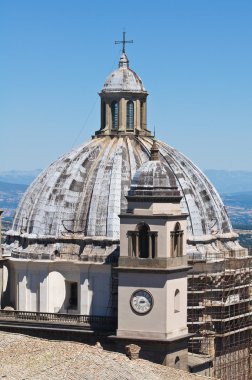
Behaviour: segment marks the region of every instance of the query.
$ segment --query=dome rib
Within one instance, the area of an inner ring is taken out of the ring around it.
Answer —
[[[153,139],[149,137],[125,135],[126,136],[98,136],[87,143],[63,156],[41,173],[26,192],[18,207],[10,235],[20,236],[23,232],[31,236],[37,236],[38,240],[47,237],[51,237],[57,240],[77,236],[95,241],[109,238],[111,242],[119,240],[119,221],[118,214],[126,210],[127,204],[125,196],[129,189],[130,183],[137,169],[145,162],[149,160]],[[213,233],[212,227],[220,234],[231,233],[232,228],[223,204],[214,188],[199,169],[187,158],[173,148],[162,142],[157,142],[160,149],[160,161],[174,173],[178,186],[184,197],[181,204],[184,212],[189,213],[188,226],[189,239],[197,239],[203,243]],[[28,220],[28,229],[24,230],[24,220],[27,216]]]
[[[74,217],[74,224],[75,230],[82,230],[84,235],[87,236],[87,228],[89,215],[90,205],[92,199],[93,193],[93,182],[95,179],[98,167],[97,166],[97,162],[99,162],[101,157],[103,156],[101,148],[102,145],[96,146],[92,149],[93,145],[91,141],[91,149],[88,150],[86,158],[82,161],[81,166],[85,171],[83,179],[83,188],[79,198],[79,202],[76,209]]]
[[[97,171],[95,179],[93,185],[93,191],[91,200],[89,208],[89,215],[87,225],[87,236],[105,236],[105,229],[103,234],[102,230],[98,231],[99,221],[99,217],[100,213],[98,209],[99,199],[104,190],[103,185],[102,179],[104,178],[104,175],[108,161],[111,161],[111,156],[110,158],[111,150],[114,142],[112,139],[106,146],[106,148],[97,167]]]
[[[196,180],[197,180],[202,192],[205,192],[206,195],[203,200],[203,194],[199,197],[199,189],[195,189],[194,193],[194,197],[202,205],[197,209],[202,211],[204,214],[199,214],[200,218],[195,215],[195,221],[192,221],[192,230],[195,224],[201,219],[201,221],[209,221],[210,209],[212,209],[214,215],[218,224],[219,230],[225,232],[225,223],[227,230],[232,229],[231,224],[225,211],[223,215],[224,206],[216,190],[212,184],[207,180],[206,176],[202,173],[198,167],[191,162],[188,158],[177,151],[173,148],[168,148],[173,151],[170,154],[167,150],[167,144],[161,143],[164,148],[165,153],[169,155],[170,159],[178,165],[179,165],[179,172],[185,174],[187,186],[190,184],[189,189],[195,188],[195,182],[192,178],[194,174]],[[194,235],[211,233],[211,229],[215,226],[208,224],[205,232],[203,229],[199,234],[198,230],[192,231]],[[181,188],[183,191],[185,200],[187,200],[187,195],[183,189],[186,187],[180,184]],[[186,162],[187,171],[183,170],[181,162]],[[188,204],[191,217],[193,214],[190,206]],[[224,221],[221,226],[218,222],[220,220]],[[180,183],[180,181],[177,175],[177,179]],[[174,173],[176,174],[176,170]]]
[[[120,138],[117,143],[112,166],[111,173],[110,181],[109,196],[107,208],[107,221],[106,225],[107,229],[107,236],[110,237],[120,236],[120,227],[119,216],[121,208],[121,194],[122,172],[122,145],[124,139]]]

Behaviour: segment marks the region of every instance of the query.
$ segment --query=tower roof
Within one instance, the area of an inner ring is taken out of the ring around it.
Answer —
[[[182,198],[181,194],[178,188],[175,175],[168,166],[163,163],[159,160],[159,149],[156,141],[154,139],[152,146],[150,150],[150,160],[145,162],[136,172],[131,183],[131,186],[128,195],[130,197],[139,198],[144,200],[146,197],[152,199],[156,201],[171,202],[169,201],[179,202]]]
[[[164,201],[168,201],[167,198],[169,198],[169,202],[173,199],[175,202],[180,201],[182,197],[177,185],[175,176],[169,168],[163,164],[158,160],[151,160],[146,162],[138,169],[133,178],[130,189],[128,193],[129,197],[133,197],[142,198],[151,197],[155,198],[155,202],[159,198]]]

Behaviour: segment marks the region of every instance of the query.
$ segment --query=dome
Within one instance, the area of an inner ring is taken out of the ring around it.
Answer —
[[[128,196],[133,197],[139,197],[143,198],[150,197],[158,199],[171,198],[176,199],[180,201],[182,197],[178,189],[178,188],[175,176],[172,171],[159,160],[158,148],[155,140],[151,149],[151,159],[143,164],[136,172],[132,180]]]
[[[181,203],[182,212],[188,213],[188,248],[192,243],[195,250],[204,250],[207,244],[212,249],[211,244],[216,240],[222,238],[229,244],[233,244],[237,235],[232,232],[232,228],[224,206],[216,190],[201,171],[187,158],[176,150],[163,142],[157,141],[161,165],[158,161],[149,161],[150,152],[153,142],[153,138],[130,135],[122,136],[97,136],[90,141],[64,155],[44,170],[28,189],[22,199],[16,212],[12,230],[8,232],[8,244],[15,244],[15,252],[25,255],[26,250],[33,249],[23,245],[23,238],[35,244],[41,244],[42,250],[48,251],[47,243],[52,244],[51,249],[56,250],[60,249],[70,254],[79,254],[81,242],[85,241],[85,250],[89,252],[95,246],[104,251],[108,245],[119,243],[120,222],[118,215],[127,210],[127,203],[126,196],[132,180],[132,190],[144,171],[158,171],[160,175],[146,185],[150,186],[178,188],[183,197]],[[73,241],[79,242],[79,245],[73,245]],[[142,164],[141,170],[136,172]]]
[[[188,214],[187,224],[188,228],[187,252],[204,254],[208,252],[217,253],[221,250],[239,248],[236,235],[233,231],[223,203],[215,189],[205,176],[190,160],[173,148],[161,141],[155,141],[147,129],[146,114],[146,102],[147,94],[139,77],[129,67],[129,61],[123,49],[118,68],[107,79],[101,94],[101,128],[90,141],[62,156],[41,173],[24,194],[15,215],[12,230],[8,231],[4,254],[19,258],[54,259],[60,252],[60,257],[69,260],[105,261],[115,253],[119,254],[120,232],[119,214],[127,211],[127,197],[129,188],[132,196],[154,195],[160,198],[164,193],[180,204],[182,213]]]
[[[129,68],[129,62],[127,57],[125,53],[122,53],[119,63],[119,67],[108,76],[105,82],[103,87],[102,92],[126,92],[147,93],[140,78],[133,70]]]

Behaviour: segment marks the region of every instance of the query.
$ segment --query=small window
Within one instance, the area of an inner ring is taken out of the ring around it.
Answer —
[[[27,238],[23,238],[22,248],[24,249],[28,247],[28,239]]]
[[[71,283],[70,284],[70,291],[69,304],[71,308],[77,308],[78,298],[78,292],[77,283],[75,282]]]
[[[177,288],[174,294],[174,313],[176,313],[180,312],[180,292]]]
[[[176,223],[174,230],[171,233],[171,256],[174,257],[179,257],[183,255],[183,232],[179,223]]]
[[[127,127],[125,127],[129,130],[133,130],[134,128],[134,105],[133,101],[128,101],[127,104]]]
[[[60,257],[60,252],[57,250],[55,250],[54,253],[55,257]]]
[[[146,223],[142,223],[138,226],[139,236],[139,257],[142,258],[148,258],[149,256],[149,233],[150,229],[149,227]]]
[[[175,367],[176,369],[180,369],[180,359],[178,355],[175,359],[175,363],[174,361]]]
[[[119,123],[119,106],[118,102],[114,101],[111,104],[112,121],[112,129],[118,129]]]

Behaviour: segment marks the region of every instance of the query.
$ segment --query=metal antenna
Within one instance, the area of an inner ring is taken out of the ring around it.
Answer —
[[[123,45],[122,49],[122,53],[125,53],[125,44],[128,43],[133,43],[133,40],[126,40],[125,37],[126,33],[127,32],[123,31],[123,40],[121,41],[115,41],[115,44],[121,44]]]

